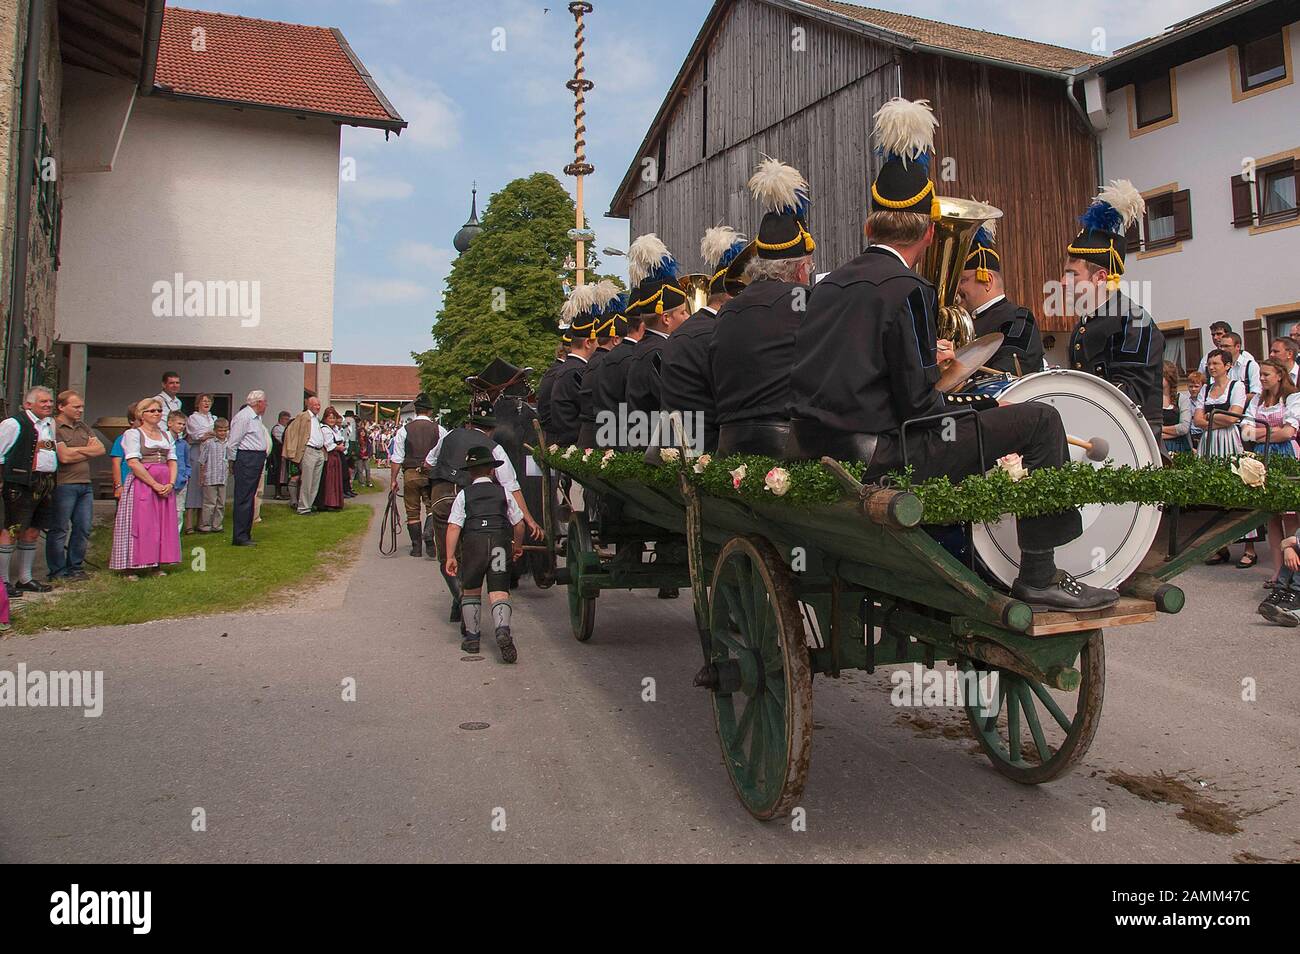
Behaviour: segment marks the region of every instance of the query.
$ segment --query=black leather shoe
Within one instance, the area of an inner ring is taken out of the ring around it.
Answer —
[[[1119,592],[1112,590],[1098,588],[1082,583],[1063,571],[1058,571],[1055,581],[1047,587],[1032,587],[1017,579],[1011,590],[1011,596],[1028,604],[1035,611],[1056,611],[1075,612],[1101,610],[1115,605],[1119,599]]]
[[[16,584],[16,588],[19,593],[26,592],[35,592],[42,593],[49,592],[54,588],[49,585],[33,579],[26,581],[22,581]]]
[[[679,598],[679,589],[676,587],[664,587],[659,590],[657,595],[659,599],[675,599]]]
[[[248,540],[250,541],[239,542],[235,542],[231,545],[239,547],[253,547],[258,545],[255,541]]]
[[[15,599],[21,597],[21,592],[14,583],[7,581],[5,582],[6,594],[11,599]]]

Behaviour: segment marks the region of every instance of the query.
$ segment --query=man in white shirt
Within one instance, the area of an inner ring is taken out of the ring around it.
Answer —
[[[1281,337],[1274,340],[1270,346],[1269,357],[1280,362],[1288,371],[1293,384],[1297,383],[1299,367],[1296,362],[1297,352],[1300,347],[1292,337]]]
[[[402,487],[407,529],[411,542],[410,556],[421,557],[426,543],[429,547],[428,558],[436,558],[439,540],[430,521],[421,522],[421,506],[429,516],[433,516],[433,499],[431,495],[431,482],[422,467],[425,457],[446,435],[446,430],[430,417],[434,402],[422,391],[414,400],[415,416],[403,424],[396,433],[390,455],[390,493]],[[453,617],[458,612],[453,589]]]
[[[1221,337],[1221,348],[1232,356],[1233,364],[1229,371],[1230,380],[1242,381],[1246,385],[1247,395],[1247,405],[1262,392],[1259,374],[1259,365],[1252,355],[1243,350],[1241,336],[1234,332],[1228,332]]]
[[[0,530],[0,576],[4,579],[8,595],[13,598],[25,592],[48,592],[52,587],[33,579],[33,566],[37,542],[42,531],[53,527],[55,475],[58,467],[55,426],[52,416],[55,402],[53,392],[46,387],[33,387],[25,396],[23,410],[13,417],[0,421],[0,459],[3,463],[4,528]],[[18,532],[16,582],[10,580],[10,561],[15,551],[14,538],[10,531],[15,526]]]
[[[325,455],[334,446],[333,434],[328,432],[320,421],[321,403],[317,396],[313,395],[306,401],[306,409],[310,416],[310,432],[305,445],[300,463],[300,476],[297,513],[301,515],[309,515],[313,513],[313,505],[317,495],[324,470]]]
[[[227,444],[227,453],[234,463],[233,535],[232,542],[234,546],[255,546],[251,533],[256,495],[264,472],[266,457],[269,450],[267,432],[261,420],[267,406],[266,394],[261,390],[255,390],[248,393],[245,406],[233,418]]]
[[[156,397],[161,402],[163,409],[162,419],[164,431],[171,412],[182,411],[182,402],[178,396],[181,389],[181,379],[179,373],[172,371],[167,371],[162,376],[162,390]]]

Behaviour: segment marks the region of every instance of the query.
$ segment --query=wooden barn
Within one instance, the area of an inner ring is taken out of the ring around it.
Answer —
[[[984,199],[1005,211],[1000,233],[1009,296],[1042,313],[1043,282],[1060,277],[1065,244],[1077,233],[1077,221],[1099,181],[1097,141],[1075,94],[1073,71],[1101,61],[1088,53],[829,0],[716,0],[612,201],[610,216],[629,219],[632,236],[656,231],[688,270],[700,272],[699,238],[711,224],[728,224],[752,235],[760,216],[745,184],[762,153],[798,166],[810,183],[813,202],[809,224],[818,243],[817,271],[835,269],[861,253],[870,184],[879,162],[871,147],[872,115],[883,102],[896,95],[929,99],[938,117],[935,172],[940,194]],[[1071,319],[1043,320],[1044,331],[1068,331]]]

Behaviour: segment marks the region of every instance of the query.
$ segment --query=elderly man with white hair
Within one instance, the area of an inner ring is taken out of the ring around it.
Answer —
[[[23,409],[15,415],[0,422],[0,459],[3,463],[3,518],[0,522],[0,573],[11,597],[27,592],[46,592],[49,586],[33,579],[33,565],[36,547],[41,531],[53,527],[55,474],[58,468],[55,428],[53,419],[54,395],[49,388],[37,386],[30,389],[25,396]],[[14,552],[14,539],[10,532],[11,526],[18,529],[17,566],[11,571],[10,562]]]
[[[261,389],[248,392],[245,404],[232,419],[227,444],[227,452],[233,462],[234,482],[233,507],[233,546],[255,546],[251,535],[257,491],[262,478],[269,449],[268,434],[260,418],[267,408],[266,395]]]

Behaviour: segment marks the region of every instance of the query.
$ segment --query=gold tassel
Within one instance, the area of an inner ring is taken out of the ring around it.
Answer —
[[[976,269],[976,277],[978,281],[987,285],[991,283],[991,275],[989,269],[982,266]]]
[[[662,315],[664,311],[663,305],[662,296],[656,302],[655,310],[657,315]]]
[[[932,221],[937,221],[941,220],[942,216],[940,203],[937,196],[932,196],[930,217]]]
[[[816,248],[816,244],[810,233],[804,231],[805,244],[805,248],[808,253],[812,253]]]

